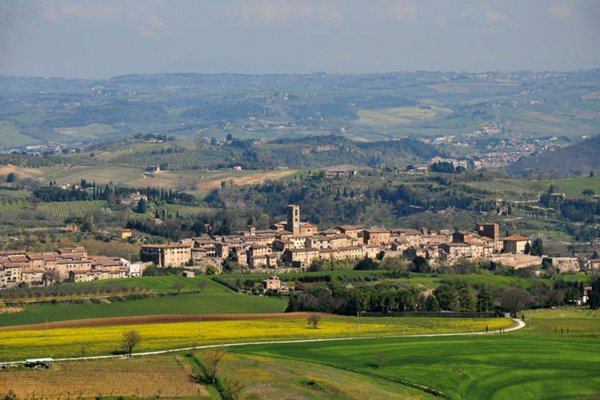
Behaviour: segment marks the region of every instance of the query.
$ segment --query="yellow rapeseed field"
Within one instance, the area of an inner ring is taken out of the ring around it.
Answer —
[[[504,318],[482,319],[428,318],[405,317],[401,318],[385,317],[360,318],[359,323],[355,317],[331,317],[322,319],[317,329],[313,329],[305,319],[296,318],[263,320],[166,323],[119,326],[68,328],[0,332],[0,361],[16,360],[34,357],[74,357],[87,355],[110,354],[119,350],[123,333],[133,329],[138,331],[142,337],[142,343],[135,348],[135,352],[176,348],[207,344],[296,339],[325,338],[357,336],[381,336],[482,331],[487,327],[491,331],[512,326],[514,322]]]

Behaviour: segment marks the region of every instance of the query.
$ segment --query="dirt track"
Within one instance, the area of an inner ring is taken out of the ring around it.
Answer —
[[[34,324],[0,327],[0,331],[39,330],[49,328],[47,329],[66,328],[93,327],[144,324],[187,322],[198,322],[200,317],[202,321],[215,321],[248,320],[281,319],[296,318],[306,318],[310,315],[314,314],[318,314],[329,317],[334,317],[337,315],[322,313],[295,312],[291,313],[268,313],[246,314],[216,314],[194,315],[159,315],[139,316],[85,319],[53,322]]]

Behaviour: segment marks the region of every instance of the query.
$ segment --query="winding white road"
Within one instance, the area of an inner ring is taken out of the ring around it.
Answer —
[[[145,352],[133,353],[132,356],[149,356],[204,349],[256,345],[283,344],[307,343],[337,341],[365,340],[372,339],[407,338],[434,337],[466,336],[477,335],[487,335],[500,334],[498,330],[493,331],[483,332],[449,333],[429,334],[400,335],[394,336],[368,336],[346,337],[311,339],[285,340],[277,341],[262,341],[205,345],[181,348]],[[122,358],[127,356],[119,354],[120,355],[108,355],[80,357],[58,358],[52,359],[53,362],[91,360],[117,358]],[[502,330],[502,333],[512,332],[523,328],[526,326],[525,322],[519,319],[511,318],[516,324],[515,326]],[[15,365],[27,363],[24,359],[24,361],[0,362],[3,365]]]

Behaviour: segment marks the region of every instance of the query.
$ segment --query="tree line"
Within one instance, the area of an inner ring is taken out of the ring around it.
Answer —
[[[553,286],[540,282],[527,289],[519,287],[502,287],[490,284],[475,284],[462,280],[450,280],[444,282],[432,291],[423,291],[403,282],[385,281],[374,284],[360,284],[354,287],[348,287],[338,279],[314,283],[296,282],[296,290],[290,295],[287,311],[318,311],[353,315],[359,312],[412,312],[416,311],[437,312],[509,312],[513,314],[530,307],[548,307],[569,304],[582,298],[583,283],[556,281]]]

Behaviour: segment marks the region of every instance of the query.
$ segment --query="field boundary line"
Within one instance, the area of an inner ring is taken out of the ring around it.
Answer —
[[[439,337],[469,336],[480,335],[494,335],[499,334],[498,331],[483,331],[479,332],[445,333],[403,335],[387,336],[366,336],[346,337],[286,340],[261,341],[204,345],[181,348],[132,353],[132,357],[159,355],[206,349],[228,347],[237,347],[258,345],[285,344],[312,343],[340,341],[384,339],[416,338]],[[97,360],[115,358],[125,358],[129,356],[122,354],[111,354],[105,355],[79,357],[52,358],[52,362],[76,361]],[[503,333],[512,332],[524,328],[526,325],[524,321],[514,318],[510,318],[517,325],[502,330]],[[0,362],[3,365],[15,365],[24,364],[28,361],[23,360],[19,361]]]

